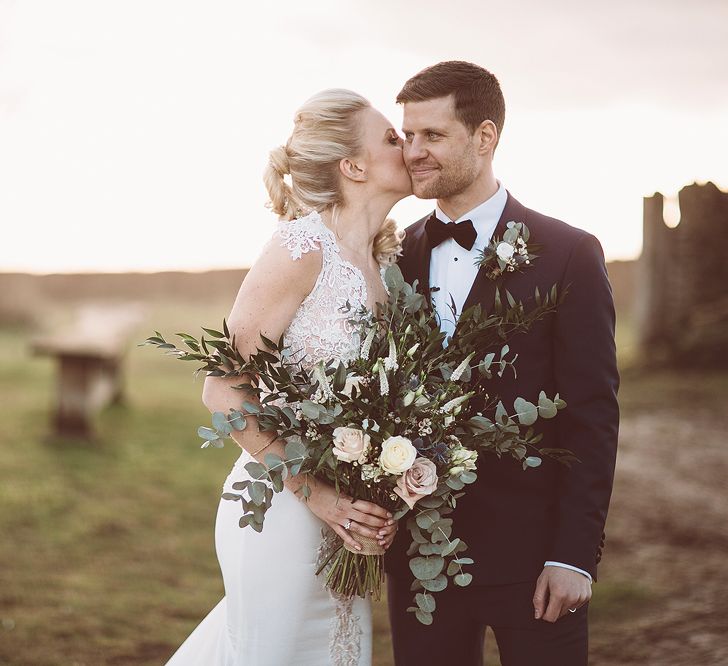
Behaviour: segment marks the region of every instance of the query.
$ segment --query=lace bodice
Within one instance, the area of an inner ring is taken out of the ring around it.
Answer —
[[[318,212],[314,211],[304,217],[279,223],[277,233],[282,246],[289,250],[291,258],[295,261],[301,258],[303,254],[319,250],[322,254],[322,267],[313,289],[300,305],[284,335],[284,344],[291,352],[293,359],[308,367],[321,360],[336,358],[347,361],[355,357],[361,344],[358,324],[353,321],[355,314],[367,305],[367,287],[363,274],[356,266],[342,258],[334,234],[324,223]],[[383,267],[379,273],[383,278]]]

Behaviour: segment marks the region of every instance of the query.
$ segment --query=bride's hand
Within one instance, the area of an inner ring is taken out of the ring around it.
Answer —
[[[386,548],[390,546],[396,533],[397,525],[390,512],[376,504],[363,500],[352,501],[350,497],[337,493],[335,488],[319,480],[309,478],[308,484],[311,489],[311,494],[307,501],[308,508],[324,522],[352,548],[360,550],[361,546],[355,538],[357,534],[375,539]]]

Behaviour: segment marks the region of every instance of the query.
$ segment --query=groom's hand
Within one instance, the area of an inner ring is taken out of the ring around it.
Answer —
[[[587,577],[580,573],[562,567],[546,566],[537,581],[533,602],[536,619],[542,619],[549,622],[555,622],[572,609],[578,608],[590,600],[592,592],[591,583]]]

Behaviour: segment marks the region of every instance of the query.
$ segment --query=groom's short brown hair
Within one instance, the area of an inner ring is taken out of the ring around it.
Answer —
[[[505,116],[505,101],[497,78],[489,71],[477,65],[463,61],[445,61],[427,68],[410,78],[404,85],[396,98],[397,103],[417,102],[440,98],[453,95],[456,117],[472,132],[485,120],[490,120],[495,124],[499,138],[503,128]]]

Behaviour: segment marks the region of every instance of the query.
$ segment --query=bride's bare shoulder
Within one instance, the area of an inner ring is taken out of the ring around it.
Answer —
[[[258,257],[249,270],[243,282],[243,288],[247,283],[249,288],[263,288],[269,296],[275,296],[277,292],[283,291],[288,294],[299,293],[306,295],[311,291],[322,268],[322,253],[320,248],[312,245],[301,251],[291,246],[291,242],[281,235],[279,228],[263,247]]]
[[[324,255],[330,241],[327,229],[319,219],[314,216],[280,223],[244,278],[230,316],[232,321],[255,320],[268,316],[289,322],[300,303],[311,293],[322,270]]]

